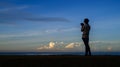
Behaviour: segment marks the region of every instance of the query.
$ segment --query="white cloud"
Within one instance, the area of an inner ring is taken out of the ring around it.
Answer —
[[[49,49],[49,46],[44,46],[37,48],[37,50],[48,49]]]
[[[107,49],[108,51],[112,51],[112,47],[110,46],[108,46]]]
[[[74,46],[74,43],[71,43],[66,46],[64,47],[67,48],[74,48],[75,44]]]
[[[50,50],[51,49],[55,47],[55,43],[54,42],[50,42],[49,45]]]
[[[60,44],[64,44],[64,42],[60,42]]]
[[[44,46],[37,48],[38,50],[49,49],[54,49],[55,47],[55,43],[54,42],[50,42],[48,46]]]
[[[65,48],[71,49],[70,48],[80,47],[81,43],[75,42],[76,43],[71,43],[65,46]]]

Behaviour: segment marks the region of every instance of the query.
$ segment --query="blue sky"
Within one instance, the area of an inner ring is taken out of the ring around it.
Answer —
[[[0,51],[84,51],[84,47],[83,43],[81,39],[81,35],[79,23],[83,22],[84,18],[89,18],[90,20],[91,29],[90,36],[90,42],[91,50],[94,51],[120,51],[119,46],[120,42],[120,34],[119,36],[120,30],[119,32],[120,26],[120,18],[119,20],[120,14],[119,15],[120,9],[120,1],[118,0],[28,0],[0,0],[0,47]]]

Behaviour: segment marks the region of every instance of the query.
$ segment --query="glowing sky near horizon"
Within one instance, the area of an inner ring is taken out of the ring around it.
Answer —
[[[80,26],[79,25],[82,21],[83,23],[84,18],[89,18],[90,20],[91,29],[90,34],[90,42],[91,50],[94,51],[120,51],[119,47],[120,47],[120,20],[120,1],[118,0],[28,0],[0,0],[0,52],[5,51],[53,51],[77,51],[79,52],[84,51],[84,45],[81,38]]]

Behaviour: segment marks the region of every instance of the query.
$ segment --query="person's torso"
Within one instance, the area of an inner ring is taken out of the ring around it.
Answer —
[[[85,24],[83,30],[82,38],[88,38],[89,37],[90,25],[89,24]]]

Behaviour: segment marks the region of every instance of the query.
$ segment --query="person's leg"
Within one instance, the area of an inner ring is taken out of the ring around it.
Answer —
[[[87,53],[88,49],[87,51],[86,39],[84,38],[81,39],[83,40],[85,47],[85,56],[89,55]]]
[[[85,38],[85,43],[87,51],[88,54],[91,55],[91,53],[89,45],[89,38]]]
[[[91,53],[89,45],[89,38],[83,38],[83,41],[85,45],[85,55],[89,55],[87,54],[91,55]]]

